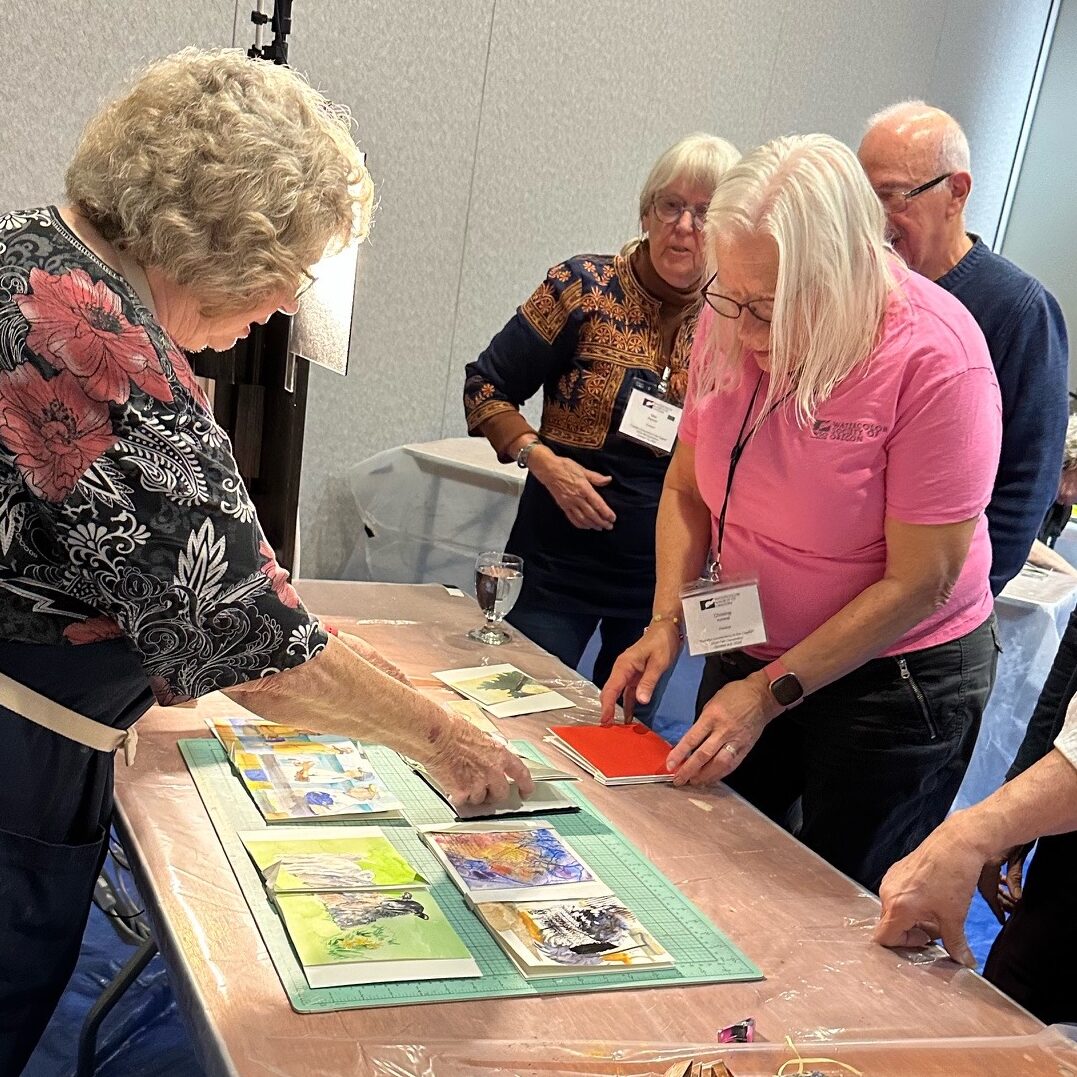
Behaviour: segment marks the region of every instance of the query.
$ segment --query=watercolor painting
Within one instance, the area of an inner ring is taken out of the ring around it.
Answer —
[[[635,914],[610,894],[605,897],[547,903],[533,902],[488,904],[480,906],[480,913],[518,962],[526,966],[566,966],[582,970],[604,968],[614,971],[640,966],[667,966],[673,963],[669,954],[640,923]]]
[[[248,832],[239,835],[270,889],[276,893],[318,890],[341,891],[352,889],[395,888],[426,885],[426,881],[398,851],[392,843],[375,828],[344,828],[351,831],[364,830],[370,832],[363,836],[323,836],[314,832],[291,838],[280,837],[277,830],[264,834]]]
[[[285,894],[277,896],[277,903],[296,952],[304,966],[342,962],[438,960],[468,958],[470,954],[430,894],[426,891],[390,890]]]
[[[564,843],[553,829],[546,827],[486,832],[481,831],[431,832],[426,836],[440,848],[455,870],[466,888],[471,891],[498,890],[516,887],[527,888],[593,882],[595,877]]]
[[[484,705],[488,706],[548,693],[549,689],[521,671],[513,669],[507,669],[486,676],[456,681],[451,685],[456,690],[477,700]]]
[[[357,749],[346,752],[302,752],[289,755],[276,752],[251,752],[238,748],[233,754],[233,764],[267,821],[398,811],[401,807],[400,801],[389,791],[373,769],[364,753]]]

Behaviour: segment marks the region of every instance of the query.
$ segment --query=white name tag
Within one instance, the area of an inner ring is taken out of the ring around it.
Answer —
[[[619,429],[622,435],[668,453],[672,451],[683,413],[683,408],[637,388],[631,391]]]
[[[690,652],[693,656],[727,651],[767,642],[757,580],[721,583],[701,582],[685,589],[681,595],[684,629]]]

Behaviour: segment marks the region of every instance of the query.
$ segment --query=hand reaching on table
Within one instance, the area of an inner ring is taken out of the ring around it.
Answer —
[[[455,805],[503,802],[508,797],[510,779],[517,784],[521,797],[527,798],[534,790],[534,781],[522,760],[506,747],[465,720],[445,712],[446,723],[430,735],[437,745],[424,764],[433,776],[449,793]]]
[[[676,661],[680,648],[679,626],[672,620],[661,620],[651,624],[640,639],[617,658],[601,691],[601,721],[603,725],[614,724],[617,700],[621,700],[626,723],[632,723],[636,703],[643,705],[649,704],[659,679]]]
[[[771,694],[765,678],[759,673],[748,677],[725,684],[707,703],[697,719],[673,749],[668,758],[667,767],[674,775],[674,785],[705,785],[720,781],[735,769],[756,743],[769,721],[782,712]]]
[[[891,867],[881,884],[882,915],[874,933],[874,941],[884,946],[922,948],[940,939],[953,960],[973,968],[976,962],[965,937],[964,924],[980,873],[988,858],[984,851],[966,837],[960,815],[954,815],[944,822],[912,853]]]

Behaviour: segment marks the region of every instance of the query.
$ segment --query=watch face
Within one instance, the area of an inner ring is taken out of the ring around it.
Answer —
[[[777,702],[784,706],[789,706],[798,701],[803,695],[803,688],[795,674],[789,673],[778,678],[770,684],[770,689]]]

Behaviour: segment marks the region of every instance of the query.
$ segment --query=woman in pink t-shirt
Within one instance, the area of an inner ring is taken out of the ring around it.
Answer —
[[[722,582],[757,581],[766,641],[708,657],[694,725],[669,755],[676,785],[725,781],[844,872],[874,890],[889,866],[916,846],[945,816],[970,758],[994,674],[997,646],[988,576],[991,558],[985,515],[999,455],[1002,408],[985,338],[964,307],[936,285],[905,269],[884,241],[884,213],[850,149],[825,135],[778,139],[754,151],[722,178],[709,209],[706,240],[714,274],[704,291],[709,306],[697,331],[681,438],[666,478],[657,525],[657,582],[651,626],[641,641],[621,655],[602,694],[606,721],[622,693],[629,711],[674,661],[683,637],[680,590],[698,577],[710,554],[719,564]]]

